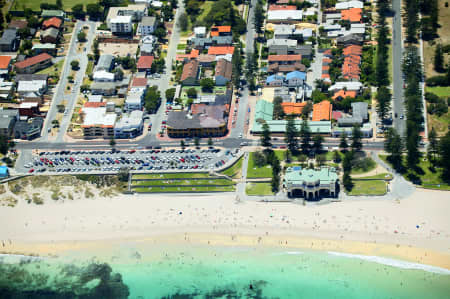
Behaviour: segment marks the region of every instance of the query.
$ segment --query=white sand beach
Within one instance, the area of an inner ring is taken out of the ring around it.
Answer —
[[[292,248],[302,248],[391,257],[450,269],[450,221],[447,214],[450,209],[449,192],[425,190],[418,189],[409,197],[400,201],[374,200],[358,200],[306,206],[290,203],[236,202],[234,195],[227,194],[207,195],[122,195],[111,198],[100,198],[57,201],[46,199],[43,205],[28,204],[24,199],[15,207],[0,207],[0,252],[44,255],[61,253],[66,250],[93,246],[128,239],[173,243],[185,242],[228,246],[280,246]]]

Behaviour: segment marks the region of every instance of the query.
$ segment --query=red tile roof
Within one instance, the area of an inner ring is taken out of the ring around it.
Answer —
[[[106,102],[87,102],[82,106],[88,108],[93,108],[102,107],[106,106]]]
[[[328,101],[323,101],[321,102],[313,105],[313,112],[312,121],[323,121],[323,120],[327,121],[331,120],[332,112],[332,104]]]
[[[0,56],[0,69],[7,69],[11,61],[12,57],[10,56]]]
[[[28,22],[25,20],[11,20],[11,21],[8,26],[8,28],[24,29],[25,28],[28,26]]]
[[[45,29],[51,27],[60,28],[60,27],[62,24],[62,20],[56,17],[53,17],[49,19],[44,21],[42,25],[43,29]]]
[[[213,36],[219,36],[221,32],[222,33],[227,33],[231,32],[231,26],[213,26],[212,28],[211,26],[211,31],[210,35]]]
[[[15,63],[15,67],[20,68],[25,68],[32,65],[45,61],[52,58],[53,57],[46,53],[41,53],[41,54],[28,58],[20,62]]]
[[[290,61],[301,61],[301,55],[297,54],[294,54],[290,55],[269,55],[268,60],[270,62]]]
[[[295,10],[298,8],[294,5],[275,5],[273,4],[269,6],[269,10]]]
[[[362,14],[362,9],[360,8],[349,8],[351,9],[343,10],[341,12],[341,19],[344,20],[348,20],[351,22],[361,22]]]
[[[154,60],[154,56],[140,56],[138,61],[137,64],[137,68],[140,69],[150,69],[152,64]]]
[[[233,54],[234,52],[234,46],[211,46],[208,50],[208,54],[213,55],[218,55]]]
[[[335,93],[332,97],[333,101],[334,100],[340,97],[340,98],[344,98],[349,97],[355,98],[357,94],[356,91],[352,91],[340,90],[339,91]]]
[[[292,114],[299,115],[302,113],[303,107],[305,107],[307,103],[306,102],[296,103],[286,102],[281,104],[284,112],[286,114]]]
[[[197,49],[192,49],[190,53],[190,58],[193,59],[197,58],[199,55],[199,50]]]
[[[180,81],[183,81],[189,78],[196,78],[197,76],[198,70],[198,66],[199,64],[197,60],[191,60],[183,66],[183,71],[181,76]]]
[[[131,85],[133,87],[143,87],[147,85],[147,78],[134,78]]]

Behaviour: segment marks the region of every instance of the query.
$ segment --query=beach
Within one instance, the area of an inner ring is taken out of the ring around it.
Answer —
[[[198,244],[210,246],[247,246],[254,247],[295,248],[387,257],[450,269],[450,222],[447,217],[450,206],[447,193],[443,192],[418,189],[409,197],[398,201],[376,200],[357,200],[304,206],[300,203],[268,203],[248,201],[237,201],[232,194],[203,195],[122,195],[113,197],[58,201],[46,200],[43,206],[19,202],[16,207],[0,207],[0,219],[1,252],[43,256],[62,255],[67,251],[101,248],[132,241],[154,244]]]

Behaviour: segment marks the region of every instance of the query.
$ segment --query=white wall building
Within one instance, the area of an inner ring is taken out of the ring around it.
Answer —
[[[131,33],[133,30],[132,21],[132,17],[130,16],[118,16],[114,18],[113,18],[109,21],[110,25],[110,29],[112,33]]]

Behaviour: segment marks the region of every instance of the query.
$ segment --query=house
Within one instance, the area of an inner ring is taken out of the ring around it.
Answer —
[[[368,104],[365,102],[357,102],[351,104],[352,108],[352,116],[344,117],[342,117],[338,119],[338,123],[339,127],[352,127],[356,125],[360,126],[365,122],[368,120]]]
[[[56,45],[52,43],[46,43],[44,44],[34,44],[32,48],[32,52],[36,55],[43,53],[46,53],[53,56],[56,56]]]
[[[50,28],[54,28],[60,30],[62,23],[62,19],[55,17],[53,17],[48,19],[44,21],[43,21],[42,25],[42,29],[46,30],[46,29]]]
[[[346,98],[347,97],[356,98],[357,94],[357,92],[355,91],[350,91],[342,89],[342,90],[337,91],[332,97],[333,100],[341,100]]]
[[[342,10],[341,13],[342,16],[341,19],[344,20],[350,21],[352,23],[361,23],[362,17],[362,9],[360,8],[349,8],[351,9]]]
[[[45,19],[49,19],[55,17],[62,19],[66,18],[65,17],[65,12],[61,10],[43,10],[41,14],[41,17]]]
[[[296,169],[293,167],[288,167],[283,180],[283,185],[287,191],[288,197],[300,197],[306,200],[312,200],[316,201],[321,199],[323,197],[337,197],[339,190],[339,178],[335,169],[331,167],[322,167],[318,169]]]
[[[297,71],[293,71],[288,73],[287,72],[286,77],[287,85],[290,87],[294,87],[303,86],[306,80],[306,73],[304,72]]]
[[[365,4],[361,1],[348,1],[344,2],[340,2],[336,3],[335,8],[337,10],[346,10],[352,8],[357,8],[362,9],[364,5]]]
[[[47,84],[47,80],[32,80],[28,81],[18,81],[17,92],[19,96],[19,97],[31,99],[35,99],[39,102],[41,102],[42,96],[47,92],[48,88]]]
[[[312,120],[313,121],[331,121],[332,117],[332,106],[331,102],[324,100],[324,101],[317,103],[313,105]]]
[[[153,33],[156,29],[158,24],[157,21],[156,17],[150,16],[143,16],[141,22],[139,25],[139,27],[138,32],[143,36],[153,34]]]
[[[127,114],[125,114],[115,123],[114,130],[114,134],[115,138],[128,138],[126,139],[134,138],[142,134],[144,125],[143,118],[143,111],[135,110]]]
[[[273,97],[274,99],[277,97],[281,97],[283,102],[291,102],[293,94],[289,92],[289,88],[284,86],[282,87],[278,87],[274,89],[274,93]]]
[[[39,107],[39,103],[35,102],[24,102],[19,105],[19,115],[21,116],[25,116],[30,117],[39,116],[40,112]]]
[[[216,36],[227,36],[232,35],[231,26],[212,26],[210,31],[210,35],[211,37]]]
[[[31,74],[50,66],[52,63],[52,56],[46,53],[43,53],[26,59],[20,62],[15,63],[14,67],[15,67],[16,72],[20,74]]]
[[[269,55],[268,59],[269,63],[268,71],[271,73],[282,72],[289,72],[297,70],[305,71],[305,67],[301,62],[301,55],[293,54],[291,55]]]
[[[269,11],[282,10],[295,10],[298,8],[294,5],[281,5],[271,4],[269,7]]]
[[[15,123],[19,120],[19,111],[16,109],[5,109],[1,108],[0,111],[0,135],[3,136],[8,136],[8,137],[12,135]]]
[[[51,27],[41,32],[40,39],[41,43],[51,43],[56,44],[58,41],[60,35],[60,31],[58,29]]]
[[[167,128],[167,135],[173,138],[198,137],[215,137],[224,136],[227,131],[227,124],[228,120],[227,113],[227,105],[214,105],[212,106],[204,104],[197,104],[195,113],[191,114],[186,111],[172,111],[168,113]]]
[[[208,50],[208,54],[211,55],[222,55],[231,54],[231,56],[234,52],[234,46],[211,46]]]
[[[116,17],[109,20],[110,29],[113,34],[129,34],[133,32],[132,17],[130,16],[116,16]]]
[[[95,71],[100,71],[102,70],[107,71],[111,71],[112,67],[113,67],[114,57],[113,55],[107,54],[104,54],[100,55],[99,59],[95,68]]]
[[[145,89],[138,90],[137,91],[128,93],[126,98],[124,107],[125,111],[142,110],[144,102],[144,93]]]
[[[140,55],[143,56],[151,56],[153,53],[154,49],[154,45],[156,42],[156,38],[152,35],[147,35],[143,37],[140,42]]]
[[[361,82],[336,82],[334,85],[330,86],[328,90],[333,93],[338,91],[344,89],[348,91],[354,91],[358,92],[358,95],[362,90],[362,88],[363,86]]]
[[[223,86],[227,84],[227,82],[231,81],[232,73],[232,63],[224,59],[220,59],[217,63],[216,65],[215,72],[215,81],[216,85],[221,86]]]
[[[307,102],[301,102],[297,103],[289,102],[283,102],[281,105],[283,109],[283,112],[287,115],[291,115],[300,116],[302,113],[304,107],[306,106]]]
[[[145,90],[148,84],[148,82],[147,78],[143,77],[137,77],[133,78],[130,88],[130,92],[134,92],[142,90],[143,91]]]
[[[81,127],[83,130],[83,134],[85,138],[95,138],[99,137],[108,138],[112,138],[115,136],[114,127],[116,120],[117,116],[114,111],[110,112],[106,107],[106,103],[102,102],[98,103],[93,103],[87,102],[83,107],[80,112],[81,117],[83,121]]]
[[[116,94],[116,85],[112,82],[93,82],[90,87],[92,94],[97,95],[111,96]]]
[[[217,61],[215,60],[216,56],[214,55],[204,54],[200,54],[197,59],[200,65],[206,67],[211,66],[214,61]]]
[[[5,52],[15,52],[19,46],[20,40],[17,31],[19,30],[10,28],[9,29],[5,29],[2,36],[0,40],[0,51]]]
[[[95,82],[114,82],[115,80],[115,74],[104,70],[99,70],[101,71],[95,71],[93,74],[93,78]]]
[[[44,120],[42,117],[34,117],[36,118],[31,118],[25,121],[21,120],[17,122],[16,123],[14,129],[14,139],[31,140],[40,137],[41,131],[43,126]]]
[[[297,40],[287,39],[271,39],[267,41],[267,45],[269,49],[269,54],[281,55],[285,55],[300,54],[304,58],[312,59],[313,50],[312,45],[297,45]]]
[[[285,77],[281,75],[278,75],[274,74],[276,75],[271,75],[266,78],[266,85],[269,86],[273,86],[271,87],[278,86],[283,86],[285,78]]]
[[[151,72],[151,67],[153,63],[154,59],[154,56],[140,56],[137,63],[137,68],[139,72]]]
[[[26,20],[10,20],[12,21],[8,24],[8,28],[20,30],[18,29],[24,29],[28,27],[28,21]]]
[[[6,77],[11,69],[11,63],[12,57],[10,56],[0,56],[0,77]]]
[[[338,46],[359,45],[362,45],[363,41],[364,40],[362,36],[357,34],[349,34],[347,35],[338,37],[336,40]]]
[[[180,81],[183,85],[196,85],[197,81],[198,75],[199,64],[197,60],[192,60],[186,63],[185,63],[183,67],[183,71],[181,76]]]
[[[292,23],[301,21],[303,17],[303,12],[300,10],[274,10],[270,11],[269,9],[268,14],[267,21],[273,23]]]
[[[14,92],[14,82],[9,82],[5,81],[2,79],[0,79],[0,100],[9,100],[11,99]]]
[[[194,30],[194,36],[197,38],[205,38],[206,36],[206,27],[202,26],[198,27],[195,27]]]
[[[0,178],[3,179],[9,177],[10,174],[9,173],[8,167],[6,166],[0,166]]]

